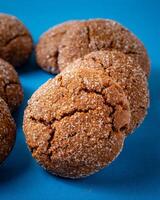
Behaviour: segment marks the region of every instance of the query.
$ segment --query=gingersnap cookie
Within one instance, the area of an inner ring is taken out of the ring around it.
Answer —
[[[41,36],[39,41],[36,47],[36,59],[39,66],[43,69],[49,72],[54,74],[59,72],[58,63],[58,56],[59,52],[58,51],[59,45],[63,36],[70,27],[72,27],[73,23],[74,24],[80,23],[77,21],[70,21],[63,23],[50,29]]]
[[[128,134],[134,130],[142,121],[144,118],[146,114],[149,103],[149,98],[148,85],[146,77],[144,72],[141,67],[139,63],[136,62],[134,58],[121,52],[116,50],[111,50],[113,51],[107,50],[109,51],[101,51],[93,52],[85,56],[81,59],[79,59],[74,62],[68,66],[65,70],[66,71],[76,71],[78,67],[79,68],[93,68],[97,70],[102,70],[108,79],[109,76],[113,81],[114,81],[120,85],[123,89],[126,95],[130,105],[131,113],[131,118],[130,127],[127,133]]]
[[[82,69],[77,69],[75,73],[69,72],[59,74],[55,79],[51,79],[36,91],[30,99],[24,114],[24,118],[23,129],[26,137],[26,141],[31,151],[34,158],[46,169],[52,173],[63,177],[74,178],[78,178],[92,174],[106,166],[116,158],[122,148],[125,137],[125,132],[127,131],[130,121],[130,111],[128,101],[121,87],[111,80],[106,78],[103,71],[98,71],[93,68],[84,68]]]
[[[126,54],[134,58],[135,61],[139,63],[142,69],[143,69],[147,76],[149,76],[150,66],[149,59],[145,48],[141,41],[134,35],[128,30],[118,23],[112,20],[97,19],[93,19],[79,23],[74,25],[66,32],[61,41],[58,49],[58,53],[57,62],[59,67],[61,71],[70,63],[76,59],[82,57],[87,54],[94,51],[103,50],[110,50],[115,49],[121,51]]]
[[[4,100],[0,97],[0,163],[2,163],[8,155],[10,152],[14,144],[15,140],[16,132],[16,128],[15,124],[8,107]]]
[[[22,22],[15,17],[10,15],[0,13],[0,58],[2,58],[10,63],[15,67],[18,67],[25,63],[29,57],[32,51],[33,44],[31,35],[30,34],[26,27],[22,24]]]
[[[9,107],[11,111],[14,111],[21,103],[23,99],[23,92],[20,81],[19,80],[17,72],[15,70],[12,65],[2,59],[0,59],[0,97],[1,97],[5,100]]]

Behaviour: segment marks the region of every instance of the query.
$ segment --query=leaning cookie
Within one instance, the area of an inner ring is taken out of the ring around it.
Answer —
[[[119,153],[121,151],[125,137],[125,133],[129,127],[130,119],[130,110],[128,101],[121,87],[111,80],[106,78],[103,72],[92,69],[83,68],[75,72],[77,73],[61,73],[54,79],[50,80],[34,93],[29,102],[24,114],[24,121],[23,128],[27,143],[31,151],[34,158],[45,168],[52,173],[62,177],[75,178],[80,178],[95,173],[112,162]]]
[[[73,24],[75,24],[80,23],[77,21],[70,21],[63,23],[50,29],[41,36],[39,41],[36,47],[36,59],[39,66],[46,71],[47,71],[54,74],[59,72],[58,61],[59,47],[61,40],[63,36],[69,28],[71,28]]]
[[[22,24],[23,23],[16,18],[16,17],[9,15],[1,13],[0,16],[0,58],[2,58],[10,63],[15,67],[18,67],[25,63],[30,55],[31,54],[33,45],[32,38],[29,32],[26,27]]]
[[[16,132],[16,128],[15,123],[11,115],[8,107],[4,100],[1,97],[0,99],[0,163],[2,163],[8,155],[10,152],[14,144],[15,140]]]
[[[101,51],[93,52],[87,55],[80,59],[78,59],[66,67],[64,71],[71,73],[71,71],[75,71],[80,70],[77,68],[93,68],[97,70],[102,70],[105,75],[110,78],[114,81],[118,83],[123,89],[125,93],[130,104],[131,114],[131,118],[130,127],[127,133],[125,134],[128,134],[134,130],[143,120],[147,112],[147,110],[149,103],[149,96],[147,79],[144,72],[139,64],[134,59],[134,58],[119,51],[115,50],[111,50],[106,51]]]
[[[144,71],[147,76],[149,76],[150,68],[150,64],[145,47],[139,39],[128,30],[118,23],[112,20],[97,19],[93,19],[76,24],[71,27],[66,33],[63,37],[60,43],[58,50],[58,57],[57,62],[59,67],[61,71],[70,63],[76,59],[82,57],[87,54],[94,51],[102,50],[115,49],[133,57],[135,61],[139,63],[141,67]]]
[[[23,90],[21,86],[21,84],[19,80],[17,72],[15,70],[12,65],[2,59],[0,59],[0,97],[1,97],[5,100],[9,107],[11,111],[14,111],[21,103],[23,99]]]

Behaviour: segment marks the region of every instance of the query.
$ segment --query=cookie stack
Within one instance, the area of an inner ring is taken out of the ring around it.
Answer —
[[[27,143],[31,151],[34,158],[45,168],[52,173],[62,177],[75,178],[80,178],[95,173],[112,162],[122,149],[125,138],[144,120],[148,106],[149,98],[147,80],[149,75],[150,67],[149,61],[146,50],[140,40],[129,31],[117,22],[110,20],[97,19],[95,20],[66,22],[49,30],[41,37],[36,49],[37,64],[45,70],[51,73],[61,72],[54,79],[50,79],[35,92],[29,101],[24,116],[24,123],[23,127]]]
[[[18,19],[13,16],[8,15],[4,14],[0,14],[0,124],[1,122],[0,131],[0,163],[5,159],[11,150],[15,141],[16,132],[16,128],[15,123],[12,117],[10,112],[13,112],[21,103],[23,99],[23,92],[21,84],[17,73],[13,67],[18,67],[25,63],[31,53],[32,49],[32,39],[29,32],[26,28]]]

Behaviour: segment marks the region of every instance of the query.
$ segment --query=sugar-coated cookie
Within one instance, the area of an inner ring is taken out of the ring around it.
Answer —
[[[150,64],[148,56],[145,48],[141,41],[127,29],[115,21],[107,19],[91,19],[93,20],[79,21],[67,22],[60,25],[54,27],[44,34],[41,37],[36,49],[36,53],[37,63],[44,69],[52,73],[56,73],[63,70],[67,65],[78,58],[82,57],[87,54],[94,51],[103,50],[115,49],[120,51],[133,57],[136,62],[138,61],[140,65],[145,72],[147,76],[149,76]]]
[[[18,67],[25,63],[30,55],[32,51],[33,45],[32,38],[29,32],[22,22],[15,17],[13,16],[1,13],[0,16],[0,58],[2,58],[10,63],[15,67]]]
[[[0,59],[0,97],[1,97],[5,100],[9,107],[11,111],[14,111],[21,103],[23,99],[23,90],[21,84],[19,80],[18,75],[13,66],[7,62],[2,59]]]
[[[4,100],[0,97],[0,163],[2,163],[6,158],[10,152],[14,144],[15,140],[16,132],[16,128],[15,123],[12,117],[8,107]]]
[[[51,79],[37,90],[33,95],[29,101],[26,109],[24,115],[23,129],[26,137],[26,141],[31,151],[34,158],[45,168],[52,173],[63,177],[74,178],[78,178],[92,174],[106,166],[118,155],[122,148],[126,133],[129,127],[131,114],[130,112],[129,103],[125,94],[122,89],[118,84],[106,77],[103,71],[92,68],[77,68],[75,72],[69,71],[63,72],[54,79]]]

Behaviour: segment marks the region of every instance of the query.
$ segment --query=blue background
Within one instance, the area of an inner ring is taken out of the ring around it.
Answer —
[[[160,199],[160,22],[160,3],[155,0],[148,1],[142,0],[134,0],[130,1],[124,0],[119,1],[113,0],[102,0],[94,1],[76,0],[72,1],[26,0],[0,0],[0,12],[9,13],[15,15],[24,22],[31,32],[36,43],[41,33],[56,24],[70,19],[103,18],[111,18],[118,21],[133,31],[144,43],[151,59],[151,65],[152,69],[149,84],[151,96],[151,103],[148,115],[139,129],[132,135],[126,139],[125,145],[123,150],[119,157],[107,168],[96,174],[87,178],[79,180],[70,180],[55,177],[44,171],[32,158],[26,146],[22,128],[22,124],[23,112],[26,105],[27,101],[35,90],[43,83],[52,76],[39,69],[34,62],[34,58],[18,72],[24,89],[25,98],[19,110],[14,114],[17,124],[17,137],[16,144],[12,152],[6,161],[0,167],[0,200],[13,200],[24,199],[22,200],[35,199],[45,200],[52,199],[86,199],[90,200],[107,199],[133,200],[140,199]]]

